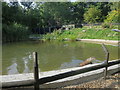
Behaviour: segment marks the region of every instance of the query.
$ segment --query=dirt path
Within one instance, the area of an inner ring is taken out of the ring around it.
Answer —
[[[101,44],[102,43],[112,45],[118,45],[120,42],[120,41],[114,40],[110,40],[98,39],[77,39],[77,41],[80,41],[90,43],[97,43]]]
[[[110,76],[108,76],[106,80],[104,78],[100,78],[100,79],[89,82],[83,84],[70,86],[64,87],[65,88],[115,88],[120,90],[120,73],[117,73],[117,74]]]

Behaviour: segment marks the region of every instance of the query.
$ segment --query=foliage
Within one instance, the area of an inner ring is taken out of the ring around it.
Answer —
[[[118,10],[113,10],[107,15],[107,19],[104,21],[107,23],[119,23],[120,21],[119,22],[120,18],[120,9]]]
[[[71,20],[70,19],[71,23],[79,24],[83,23],[83,16],[86,8],[84,7],[86,7],[86,3],[80,2],[74,2],[72,3],[71,4],[71,8],[70,6],[71,10],[71,16],[70,18]]]
[[[119,10],[120,8],[120,2],[112,2],[111,5],[110,9],[111,7],[111,10]]]
[[[105,24],[109,22],[112,23],[116,23],[120,22],[117,20],[119,17],[119,9],[116,7],[119,5],[113,2],[35,2],[21,2],[22,7],[18,2],[12,2],[8,3],[2,2],[2,14],[3,32],[3,40],[6,41],[16,41],[23,40],[22,36],[23,37],[24,35],[27,39],[28,37],[28,33],[37,28],[47,28],[55,26],[60,26],[64,25],[73,24],[79,25],[85,21],[87,23],[95,23],[102,22],[105,20],[106,23],[102,26],[105,27],[109,27],[106,25]],[[69,38],[73,39],[77,38],[75,34],[75,37],[74,34],[79,30],[73,29],[75,30],[65,31],[65,32],[60,30],[58,31],[53,32],[53,37],[50,36],[52,35],[48,33],[45,35],[45,39],[54,39],[56,38],[60,40],[63,40],[63,36],[65,38]],[[81,36],[84,34],[82,33],[81,32],[79,36]],[[47,31],[46,29],[45,33]],[[67,37],[65,36],[66,34],[67,36]],[[109,11],[109,15],[108,13]]]
[[[110,2],[103,2],[105,3],[101,2],[98,2],[98,4],[97,2],[95,6],[99,9],[101,10],[101,15],[100,19],[101,17],[100,21],[103,22],[105,18],[106,20],[106,16],[109,14],[107,13],[111,11],[111,7],[112,3]]]
[[[85,26],[82,28],[77,28],[69,30],[66,30],[61,32],[60,30],[56,31],[55,31],[52,33],[51,33],[44,35],[37,35],[38,36],[36,37],[41,37],[41,40],[52,40],[63,41],[67,39],[68,40],[73,40],[71,41],[78,39],[101,39],[114,40],[118,40],[118,34],[119,36],[118,32],[115,32],[108,28],[104,28],[103,30],[102,26],[94,26],[91,28],[87,27],[89,26]],[[117,28],[117,26],[114,26],[114,28]],[[32,36],[36,36],[36,35],[32,35]]]
[[[89,10],[85,12],[84,16],[85,22],[90,23],[94,23],[99,22],[101,14],[101,10],[100,10],[96,7],[92,7],[88,9]]]
[[[103,23],[102,26],[104,28],[110,28],[110,24],[108,23]]]
[[[23,40],[27,39],[29,34],[28,28],[20,24],[14,23],[10,25],[3,24],[2,28],[2,32],[3,38],[2,37],[3,42],[10,42]]]
[[[2,35],[3,33],[2,37],[3,36],[2,38],[3,42],[10,42],[23,40],[28,38],[28,34],[30,34],[28,30],[27,24],[25,22],[26,18],[26,14],[25,16],[23,9],[19,6],[18,7],[18,3],[12,3],[11,6],[4,2],[2,4],[2,12],[3,10],[2,15],[2,24],[3,22],[2,27]]]

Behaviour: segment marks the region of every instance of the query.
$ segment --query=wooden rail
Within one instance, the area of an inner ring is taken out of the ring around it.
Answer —
[[[41,78],[37,81],[39,84],[39,85],[42,84],[46,83],[57,80],[65,78],[79,74],[91,71],[99,69],[106,67],[108,67],[116,64],[120,64],[120,60],[116,60],[118,61],[114,61],[106,63],[107,62],[103,63],[102,63],[98,65],[84,68],[77,70],[75,70],[63,73],[52,76]],[[35,90],[37,90],[36,88]]]
[[[89,71],[93,71],[94,72],[94,70],[97,70],[98,72],[96,72],[96,74],[98,77],[99,75],[97,75],[99,73],[99,70],[100,70],[100,77],[101,77],[101,74],[104,74],[102,73],[103,72],[103,70],[106,65],[105,65],[105,63],[99,63],[94,65],[86,66],[85,67],[78,67],[78,68],[72,69],[72,71],[70,71],[70,69],[67,71],[66,70],[62,70],[62,73],[58,74],[55,72],[56,74],[50,76],[46,76],[46,77],[40,77],[38,81],[39,84],[44,84],[48,82],[55,81],[56,80],[62,79],[70,76],[73,76],[79,74],[85,73],[85,75],[87,74],[87,70],[89,74]],[[13,75],[12,77],[9,77],[9,76],[8,77],[6,76],[3,78],[3,80],[7,80],[7,78],[8,78],[8,81],[2,82],[2,88],[11,88],[11,87],[25,87],[25,86],[32,86],[32,85],[35,85],[35,80],[34,79],[28,79],[26,78],[26,80],[23,79],[24,78],[24,76],[26,76],[26,74],[25,75],[22,75],[20,74],[20,75]],[[107,66],[109,67],[109,66],[112,66],[112,67],[110,67],[108,71],[109,71],[109,74],[112,74],[117,72],[120,71],[120,59],[111,61],[109,61]],[[91,75],[88,75],[87,77],[88,77],[92,75],[94,76],[95,73],[92,74],[92,72],[90,72],[91,73]],[[9,80],[9,78],[13,78],[12,82],[11,80]],[[27,75],[30,75],[30,77],[32,77],[32,75],[31,74],[27,74]],[[84,80],[84,78],[83,79],[81,77],[80,80]],[[84,74],[79,76],[83,76]],[[101,67],[102,69],[100,69]],[[13,78],[14,76],[15,78]],[[5,77],[6,79],[4,79]],[[19,81],[18,79],[20,79]],[[114,66],[111,65],[114,65]],[[51,73],[48,73],[51,74]],[[63,85],[64,85],[64,82]],[[42,86],[42,85],[39,85]],[[114,67],[115,66],[115,68]],[[70,81],[70,82],[72,82]],[[65,76],[64,76],[65,75]],[[86,77],[86,76],[85,76]],[[73,79],[73,78],[72,79]],[[17,80],[17,81],[16,81]],[[67,81],[68,82],[68,81]],[[59,83],[59,82],[58,82]],[[44,85],[43,86],[44,86]],[[54,87],[53,88],[54,88]]]
[[[103,68],[105,68],[104,77],[106,79],[107,72],[107,68],[110,66],[117,64],[120,64],[120,60],[115,61],[111,62],[108,62],[109,58],[109,53],[107,49],[103,43],[102,46],[106,54],[106,61],[105,62],[98,65],[84,68],[77,70],[75,70],[63,73],[52,76],[50,76],[42,78],[39,79],[38,69],[37,52],[36,52],[32,55],[34,55],[34,62],[35,60],[34,64],[35,62],[34,69],[34,73],[35,85],[34,86],[35,90],[39,90],[39,85],[50,82],[61,79],[65,78],[79,74],[91,71]]]
[[[75,75],[83,73],[90,71],[91,71],[103,68],[107,66],[108,67],[116,64],[120,64],[120,60],[116,61],[107,63],[109,64],[103,63],[99,65],[88,67],[81,69],[67,72],[59,74],[52,76],[41,78],[40,78],[38,82],[40,83],[38,84],[43,84],[49,82],[61,79]]]

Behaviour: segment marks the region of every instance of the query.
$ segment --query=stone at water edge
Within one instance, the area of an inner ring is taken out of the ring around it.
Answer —
[[[84,66],[90,64],[92,64],[92,61],[97,59],[93,57],[91,57],[87,59],[81,63],[80,62],[80,66]]]

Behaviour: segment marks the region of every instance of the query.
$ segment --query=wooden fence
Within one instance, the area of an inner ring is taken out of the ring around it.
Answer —
[[[108,67],[113,65],[118,64],[120,63],[120,60],[115,61],[111,62],[108,62],[109,58],[109,53],[107,49],[103,43],[102,46],[104,50],[106,55],[106,59],[105,62],[95,66],[83,68],[78,70],[71,71],[59,74],[52,76],[41,78],[39,79],[38,63],[37,54],[37,52],[35,52],[33,53],[34,61],[34,79],[35,83],[34,84],[34,88],[35,90],[39,90],[39,85],[50,82],[61,79],[65,78],[79,74],[91,71],[96,70],[101,68],[105,68],[104,77],[106,80],[107,73],[107,69]]]

